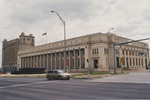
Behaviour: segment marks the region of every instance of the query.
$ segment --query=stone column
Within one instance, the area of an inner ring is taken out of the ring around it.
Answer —
[[[127,63],[126,58],[127,58],[126,54],[126,50],[124,48],[124,66],[127,67]]]
[[[88,56],[89,51],[88,48],[85,48],[85,68],[88,68],[89,65],[87,64],[90,63],[89,54]],[[88,59],[88,63],[87,61]]]
[[[21,68],[23,68],[24,58],[25,57],[21,57],[22,61],[21,59]]]
[[[76,50],[74,48],[74,69],[76,69]]]
[[[34,68],[34,64],[35,60],[34,59],[34,54],[32,57],[32,68]]]
[[[53,56],[51,52],[51,68],[52,70],[53,68],[53,60],[52,59],[53,59],[52,55]]]
[[[71,59],[70,50],[68,50],[69,54],[69,62],[68,69],[70,69],[71,63]]]
[[[41,69],[41,55],[39,55],[39,66]]]
[[[25,61],[26,65],[26,69],[28,66],[28,57],[26,57],[26,63]]]
[[[57,53],[55,51],[55,69],[57,69]]]
[[[49,70],[48,66],[49,64],[49,56],[47,52],[47,64],[46,69]]]
[[[43,68],[46,68],[45,63],[45,56],[47,55],[43,54]]]
[[[26,69],[28,66],[28,57],[26,57],[26,63],[25,61],[26,65]]]
[[[20,64],[20,68],[22,68],[23,64],[22,66],[23,59],[24,58],[20,57],[21,63]],[[18,67],[19,67],[19,66],[18,65]]]
[[[60,68],[61,70],[62,66],[61,60],[62,62],[61,52],[59,52],[60,61],[59,59],[60,63]]]
[[[37,57],[36,62],[38,68],[39,66],[39,56],[37,54]]]
[[[32,63],[33,59],[32,61],[32,56],[30,57],[30,61],[31,63],[30,68],[32,68]]]
[[[79,69],[81,69],[82,61],[81,57],[82,59],[82,53],[80,47],[79,50]]]
[[[26,68],[26,57],[24,57],[24,68]]]
[[[32,55],[30,61],[31,63],[30,68],[34,67],[32,66],[33,62],[33,60]]]
[[[28,68],[30,68],[30,55],[28,58]]]
[[[29,56],[29,69],[31,66],[31,56]]]
[[[23,64],[22,68],[25,68],[25,57],[23,57],[23,63],[21,64]]]

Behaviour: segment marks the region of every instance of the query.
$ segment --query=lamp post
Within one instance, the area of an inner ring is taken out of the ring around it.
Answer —
[[[65,22],[56,11],[51,11],[52,13],[56,13],[59,18],[63,24],[64,26],[64,61],[65,71],[66,73],[66,35]]]
[[[110,63],[109,58],[110,60],[109,51],[109,33],[112,29],[113,31],[113,28],[110,28],[107,33],[107,43],[108,55],[108,71],[110,74]]]

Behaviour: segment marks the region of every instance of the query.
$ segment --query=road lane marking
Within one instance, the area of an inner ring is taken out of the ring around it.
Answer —
[[[58,82],[56,81],[46,81],[42,82],[39,82],[26,84],[19,84],[15,85],[5,86],[0,87],[0,89],[8,88],[15,87],[27,86],[32,85],[38,84],[49,83]]]

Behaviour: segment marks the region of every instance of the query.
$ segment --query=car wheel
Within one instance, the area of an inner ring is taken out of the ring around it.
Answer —
[[[62,79],[61,75],[60,77],[58,77],[59,80],[63,80]]]
[[[70,78],[67,78],[68,81]]]
[[[49,80],[51,80],[51,77],[46,78]]]

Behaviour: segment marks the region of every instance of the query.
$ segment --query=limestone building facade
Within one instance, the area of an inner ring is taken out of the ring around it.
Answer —
[[[17,65],[18,51],[21,50],[29,48],[36,46],[34,45],[35,43],[34,44],[35,37],[31,34],[28,36],[24,34],[26,33],[22,32],[20,36],[18,36],[20,37],[9,41],[6,40],[8,39],[4,39],[3,43],[2,54],[2,68],[4,72],[9,72],[17,70],[18,65],[17,67]]]
[[[94,33],[96,34],[92,34],[84,36],[74,38],[66,40],[66,57],[68,64],[68,65],[67,69],[71,72],[85,71],[90,69],[91,70],[100,70],[104,69],[107,70],[108,68],[108,57],[107,38],[107,34],[101,33]],[[57,41],[59,42],[50,43],[26,49],[19,50],[18,54],[17,63],[17,69],[24,68],[36,68],[34,67],[46,68],[46,70],[57,69],[64,69],[64,41]],[[135,42],[135,43],[118,46],[116,46],[116,61],[117,68],[124,67],[129,67],[135,68],[139,67],[144,68],[148,65],[149,57],[149,49],[148,44],[147,44],[143,42]],[[113,43],[128,42],[130,39],[118,36],[114,34],[110,34],[108,38],[109,40],[110,63],[111,70],[114,66],[113,55]]]

